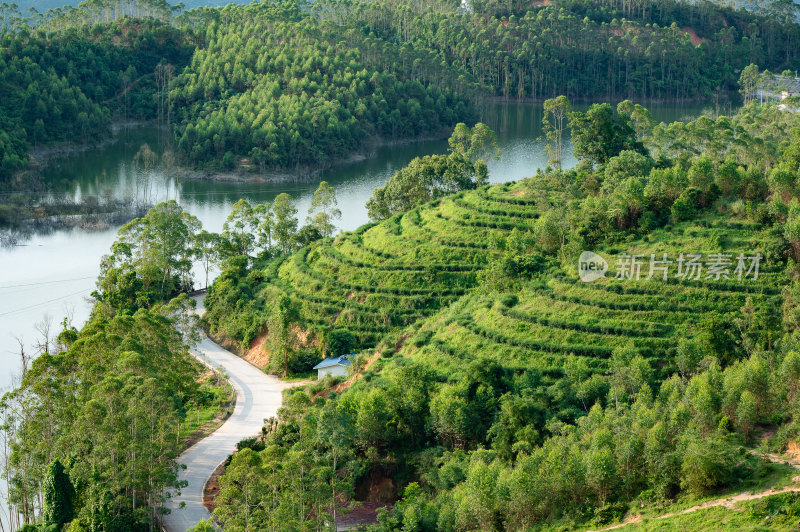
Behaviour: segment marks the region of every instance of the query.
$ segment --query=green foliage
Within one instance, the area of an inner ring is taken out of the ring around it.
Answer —
[[[335,228],[333,224],[334,220],[341,218],[341,212],[337,207],[337,203],[335,191],[326,181],[321,181],[317,189],[314,194],[309,211],[308,221],[319,233],[321,237],[329,237],[333,235]],[[319,211],[317,213],[312,217],[315,211]]]
[[[451,91],[436,84],[424,82],[402,69],[392,58],[410,53],[391,42],[373,38],[356,24],[334,24],[310,15],[299,2],[271,2],[228,7],[223,17],[204,27],[204,43],[198,47],[188,68],[176,80],[170,94],[181,122],[177,135],[179,148],[191,163],[215,167],[220,158],[224,164],[229,154],[246,157],[250,163],[265,169],[324,164],[347,155],[373,136],[392,138],[431,134],[470,117],[469,105]],[[421,67],[431,68],[432,62],[426,55],[411,53]],[[263,40],[246,39],[246,35],[263,35]]]
[[[188,530],[191,532],[216,532],[217,528],[214,523],[212,519],[203,519],[194,526]]]
[[[180,66],[185,65],[192,54],[184,32],[155,19],[107,21],[93,26],[77,23],[64,14],[20,24],[21,17],[12,13],[3,15],[15,20],[19,27],[10,29],[0,21],[0,155],[0,184],[28,162],[28,147],[64,141],[91,143],[107,137],[111,119],[151,119],[158,115],[153,101],[158,88],[153,75],[156,65],[162,62]],[[85,12],[75,9],[72,15],[78,20]]]
[[[709,436],[702,439],[698,438],[692,439],[688,442],[681,466],[681,487],[696,495],[704,495],[719,487],[729,484],[734,477],[736,463],[736,455],[730,452],[725,441],[717,436]]]
[[[194,237],[201,227],[197,218],[185,212],[173,199],[151,209],[144,217],[133,220],[119,230],[117,239],[112,246],[112,254],[102,257],[101,274],[98,280],[98,291],[94,293],[97,300],[108,305],[116,311],[129,313],[175,296],[178,292],[190,290],[192,285],[191,269],[194,252],[193,243]]]
[[[496,134],[483,124],[478,122],[472,129],[460,122],[456,127],[449,141],[450,151],[448,155],[431,155],[413,159],[407,166],[395,173],[385,186],[375,189],[367,204],[370,219],[377,221],[388,219],[392,215],[407,211],[422,204],[460,191],[473,189],[484,184],[489,176],[485,159],[486,154],[497,150]]]
[[[543,129],[549,142],[547,146],[548,158],[548,163],[552,163],[557,170],[560,170],[563,156],[563,137],[569,116],[572,111],[571,105],[567,97],[562,95],[556,98],[545,100],[543,105],[544,113],[542,120]]]
[[[490,88],[495,95],[507,98],[553,99],[562,93],[571,98],[620,100],[631,97],[639,100],[708,98],[719,88],[735,92],[740,71],[756,58],[775,71],[796,66],[798,31],[790,3],[773,3],[771,8],[749,10],[733,8],[718,1],[697,5],[671,0],[632,5],[603,1],[594,3],[577,0],[533,4],[520,0],[471,0],[469,10],[460,9],[459,2],[414,2],[384,0],[346,3],[314,2],[315,14],[333,22],[357,23],[364,33],[404,45],[404,49],[433,54],[438,64],[460,66],[464,76]],[[422,65],[415,70],[430,79],[434,73]],[[408,60],[407,71],[416,68]]]
[[[354,335],[349,331],[345,329],[335,329],[326,334],[326,351],[329,356],[338,356],[352,353],[356,346],[356,340]]]
[[[202,366],[192,360],[174,321],[150,310],[141,309],[131,316],[106,314],[97,310],[69,349],[56,355],[43,354],[36,359],[18,388],[5,396],[1,405],[6,417],[10,411],[24,413],[15,423],[9,437],[12,451],[7,471],[11,484],[15,486],[9,502],[19,508],[43,491],[46,523],[59,524],[70,521],[73,507],[75,520],[97,529],[138,529],[154,522],[165,490],[178,487],[176,458],[182,449],[178,437],[189,404],[205,405],[207,401],[197,380]],[[68,478],[62,464],[70,464]],[[48,463],[48,456],[57,461]]]
[[[46,526],[53,525],[60,526],[72,520],[74,513],[75,490],[69,477],[60,461],[56,458],[48,467],[43,484],[44,499],[43,514],[43,521]]]
[[[647,151],[642,143],[638,141],[632,125],[630,116],[624,113],[620,113],[608,104],[594,104],[585,112],[571,112],[569,124],[572,129],[572,134],[575,155],[594,164],[604,165],[622,152],[628,150],[647,155]]]
[[[548,171],[518,183],[484,186],[433,199],[352,232],[319,241],[267,265],[230,264],[207,298],[210,325],[221,330],[234,323],[263,324],[276,302],[288,300],[295,311],[290,330],[307,332],[311,345],[326,345],[326,354],[371,349],[384,354],[346,388],[319,394],[329,383],[291,392],[259,458],[270,465],[251,479],[260,494],[276,488],[274,499],[258,494],[250,509],[277,508],[287,500],[306,505],[347,492],[361,499],[381,477],[392,477],[386,498],[402,493],[393,511],[380,517],[377,529],[528,529],[547,524],[570,528],[617,519],[634,502],[661,504],[677,497],[702,497],[756,480],[757,460],[744,450],[764,423],[781,423],[784,441],[796,432],[795,338],[783,332],[797,330],[795,265],[791,260],[791,224],[769,214],[766,200],[794,192],[785,178],[770,180],[760,166],[770,160],[790,164],[775,142],[797,119],[749,107],[728,121],[703,119],[681,126],[651,126],[646,110],[624,103],[597,114],[597,123],[610,129],[603,163],[566,171]],[[729,278],[679,279],[673,274],[644,279],[648,258],[719,252],[732,256]],[[298,487],[272,478],[279,466],[270,455],[301,457],[311,448],[327,463],[324,475]],[[248,512],[241,487],[251,481],[245,466],[232,473],[231,492],[217,511],[234,527]],[[577,257],[588,248],[605,257],[611,269],[604,279],[584,284],[575,273]],[[644,266],[640,280],[615,278],[621,253],[641,255]],[[759,279],[732,274],[738,255],[763,254]],[[349,331],[348,348],[334,348],[332,340],[337,330]],[[267,528],[271,513],[247,516]],[[740,148],[724,147],[728,127]],[[645,142],[658,153],[653,160],[640,148]],[[791,221],[792,201],[787,197],[785,219]],[[297,354],[312,350],[294,345]],[[237,335],[246,328],[230,326]]]

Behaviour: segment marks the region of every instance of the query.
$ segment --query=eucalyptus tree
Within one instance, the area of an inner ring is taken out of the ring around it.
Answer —
[[[549,162],[551,162],[557,170],[561,169],[563,157],[563,137],[571,109],[571,105],[567,97],[562,95],[556,98],[545,100],[544,105],[544,112],[542,120],[544,130],[548,140],[547,149]]]
[[[173,199],[155,206],[144,217],[133,220],[119,230],[117,240],[112,244],[111,254],[104,256],[101,263],[101,272],[94,295],[100,301],[110,305],[113,309],[131,311],[164,300],[181,291],[189,291],[193,285],[191,272],[195,235],[202,226],[197,218],[184,211]]]
[[[221,238],[224,245],[228,249],[230,254],[241,256],[250,256],[254,250],[256,230],[258,226],[258,221],[255,215],[253,208],[246,199],[240,199],[234,204],[231,212],[224,223]]]
[[[294,235],[296,234],[298,226],[298,221],[296,217],[297,209],[290,195],[285,193],[280,193],[273,202],[272,211],[274,214],[274,222],[273,233],[275,242],[282,253],[287,253],[291,252],[294,246]]]
[[[333,187],[329,185],[327,181],[321,181],[314,194],[308,213],[307,222],[315,227],[323,237],[331,237],[335,229],[334,220],[341,218],[342,213],[337,207],[337,203],[335,191]]]
[[[220,245],[221,240],[218,234],[203,230],[195,234],[193,245],[195,256],[200,262],[205,275],[205,287],[208,288],[209,274],[210,270],[220,263],[221,252]]]

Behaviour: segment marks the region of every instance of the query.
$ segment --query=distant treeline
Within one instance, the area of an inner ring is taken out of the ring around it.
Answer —
[[[775,72],[800,70],[800,27],[796,22],[797,4],[773,1],[754,12],[709,2],[692,3],[670,0],[628,2],[572,0],[531,2],[483,0],[462,5],[458,0],[397,1],[377,0],[270,1],[216,8],[185,9],[162,0],[87,0],[78,7],[25,14],[4,4],[0,9],[0,24],[6,31],[0,39],[0,181],[26,164],[29,147],[62,140],[90,142],[104,133],[113,118],[157,119],[172,132],[186,163],[216,170],[247,168],[260,171],[326,164],[351,153],[372,138],[413,138],[448,132],[458,121],[473,121],[472,105],[482,96],[542,100],[562,93],[573,99],[701,99],[724,97],[735,89],[742,68],[752,63]]]

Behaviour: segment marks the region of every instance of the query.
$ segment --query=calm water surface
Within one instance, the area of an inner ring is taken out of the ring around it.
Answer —
[[[35,235],[18,246],[0,249],[0,390],[8,390],[19,370],[19,347],[15,337],[21,338],[28,348],[40,337],[35,325],[49,318],[53,323],[53,335],[60,330],[59,324],[67,315],[78,328],[87,319],[90,308],[89,294],[94,290],[101,257],[109,251],[118,227],[97,231],[73,229]],[[277,194],[287,192],[296,199],[299,218],[303,221],[318,182],[277,184],[259,183],[238,184],[175,179],[158,164],[146,177],[133,164],[134,156],[146,141],[159,156],[161,152],[156,131],[140,130],[123,134],[121,142],[111,147],[62,159],[46,170],[45,177],[52,185],[54,199],[79,199],[92,196],[142,199],[145,195],[152,203],[174,198],[187,210],[199,218],[207,230],[220,231],[233,203],[242,197],[255,202],[272,201]],[[368,221],[365,205],[374,188],[382,185],[393,173],[407,164],[413,157],[447,151],[447,141],[442,140],[379,148],[362,161],[332,168],[318,177],[334,184],[343,216],[337,225],[340,230],[351,230]],[[502,155],[500,160],[489,162],[490,181],[495,183],[516,180],[532,175],[546,164],[540,126],[542,109],[539,104],[490,104],[480,118],[497,132]],[[670,106],[649,106],[658,121],[670,121],[699,114],[701,107]],[[566,151],[565,166],[575,165],[571,150]]]

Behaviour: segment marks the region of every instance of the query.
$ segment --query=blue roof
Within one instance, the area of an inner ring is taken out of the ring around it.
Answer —
[[[349,366],[351,363],[351,358],[355,356],[354,354],[350,354],[346,355],[342,355],[340,356],[327,358],[322,361],[313,368],[315,370],[339,365],[340,366]]]

